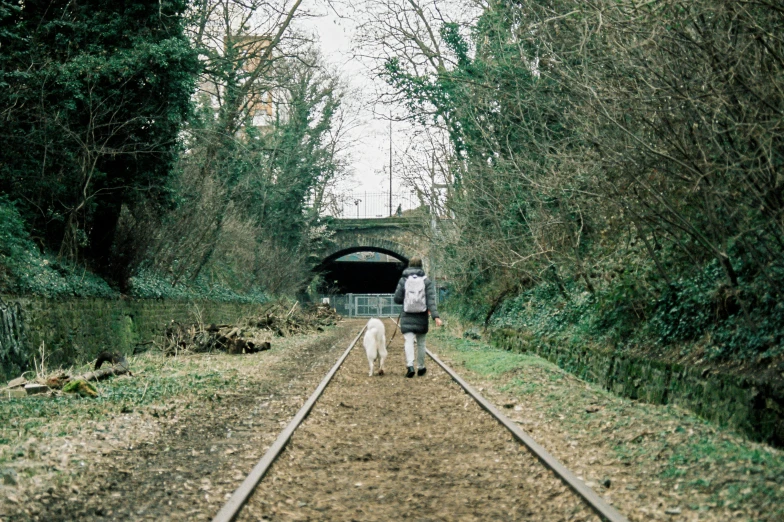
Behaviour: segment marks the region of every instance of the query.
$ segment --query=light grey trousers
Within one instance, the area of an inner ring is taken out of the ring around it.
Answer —
[[[409,332],[403,334],[404,338],[404,347],[406,358],[406,366],[414,366],[414,343],[416,340],[417,350],[417,369],[425,368],[425,359],[426,351],[425,340],[426,334],[418,334]]]

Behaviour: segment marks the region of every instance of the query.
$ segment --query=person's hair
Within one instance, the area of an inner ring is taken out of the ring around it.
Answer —
[[[423,264],[422,259],[417,257],[414,257],[409,260],[408,266],[411,268],[422,268]]]

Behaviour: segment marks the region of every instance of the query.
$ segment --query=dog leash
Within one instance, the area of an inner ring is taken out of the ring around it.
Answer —
[[[393,323],[394,321],[396,327],[390,339],[387,344],[386,348],[388,349],[391,344],[391,343],[394,338],[399,327],[399,322],[402,316],[402,310],[398,317],[398,319],[396,322],[393,317]]]

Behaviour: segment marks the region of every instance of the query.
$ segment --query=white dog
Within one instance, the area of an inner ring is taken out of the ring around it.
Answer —
[[[376,318],[371,318],[367,324],[366,330],[363,341],[369,364],[370,369],[369,376],[373,376],[374,362],[378,358],[379,362],[379,375],[384,375],[384,363],[387,356],[385,333],[385,327],[382,321]]]

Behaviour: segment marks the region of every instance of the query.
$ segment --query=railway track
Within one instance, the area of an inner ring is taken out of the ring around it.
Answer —
[[[431,363],[424,378],[403,379],[402,336],[396,336],[387,359],[387,376],[368,377],[366,359],[360,341],[364,328],[355,337],[306,402],[214,518],[213,522],[268,519],[281,520],[387,520],[401,518],[448,520],[506,519],[511,520],[604,520],[619,522],[627,520],[481,395],[434,354],[428,351]],[[394,324],[387,327],[387,339],[391,336]],[[528,451],[520,451],[521,442]]]

